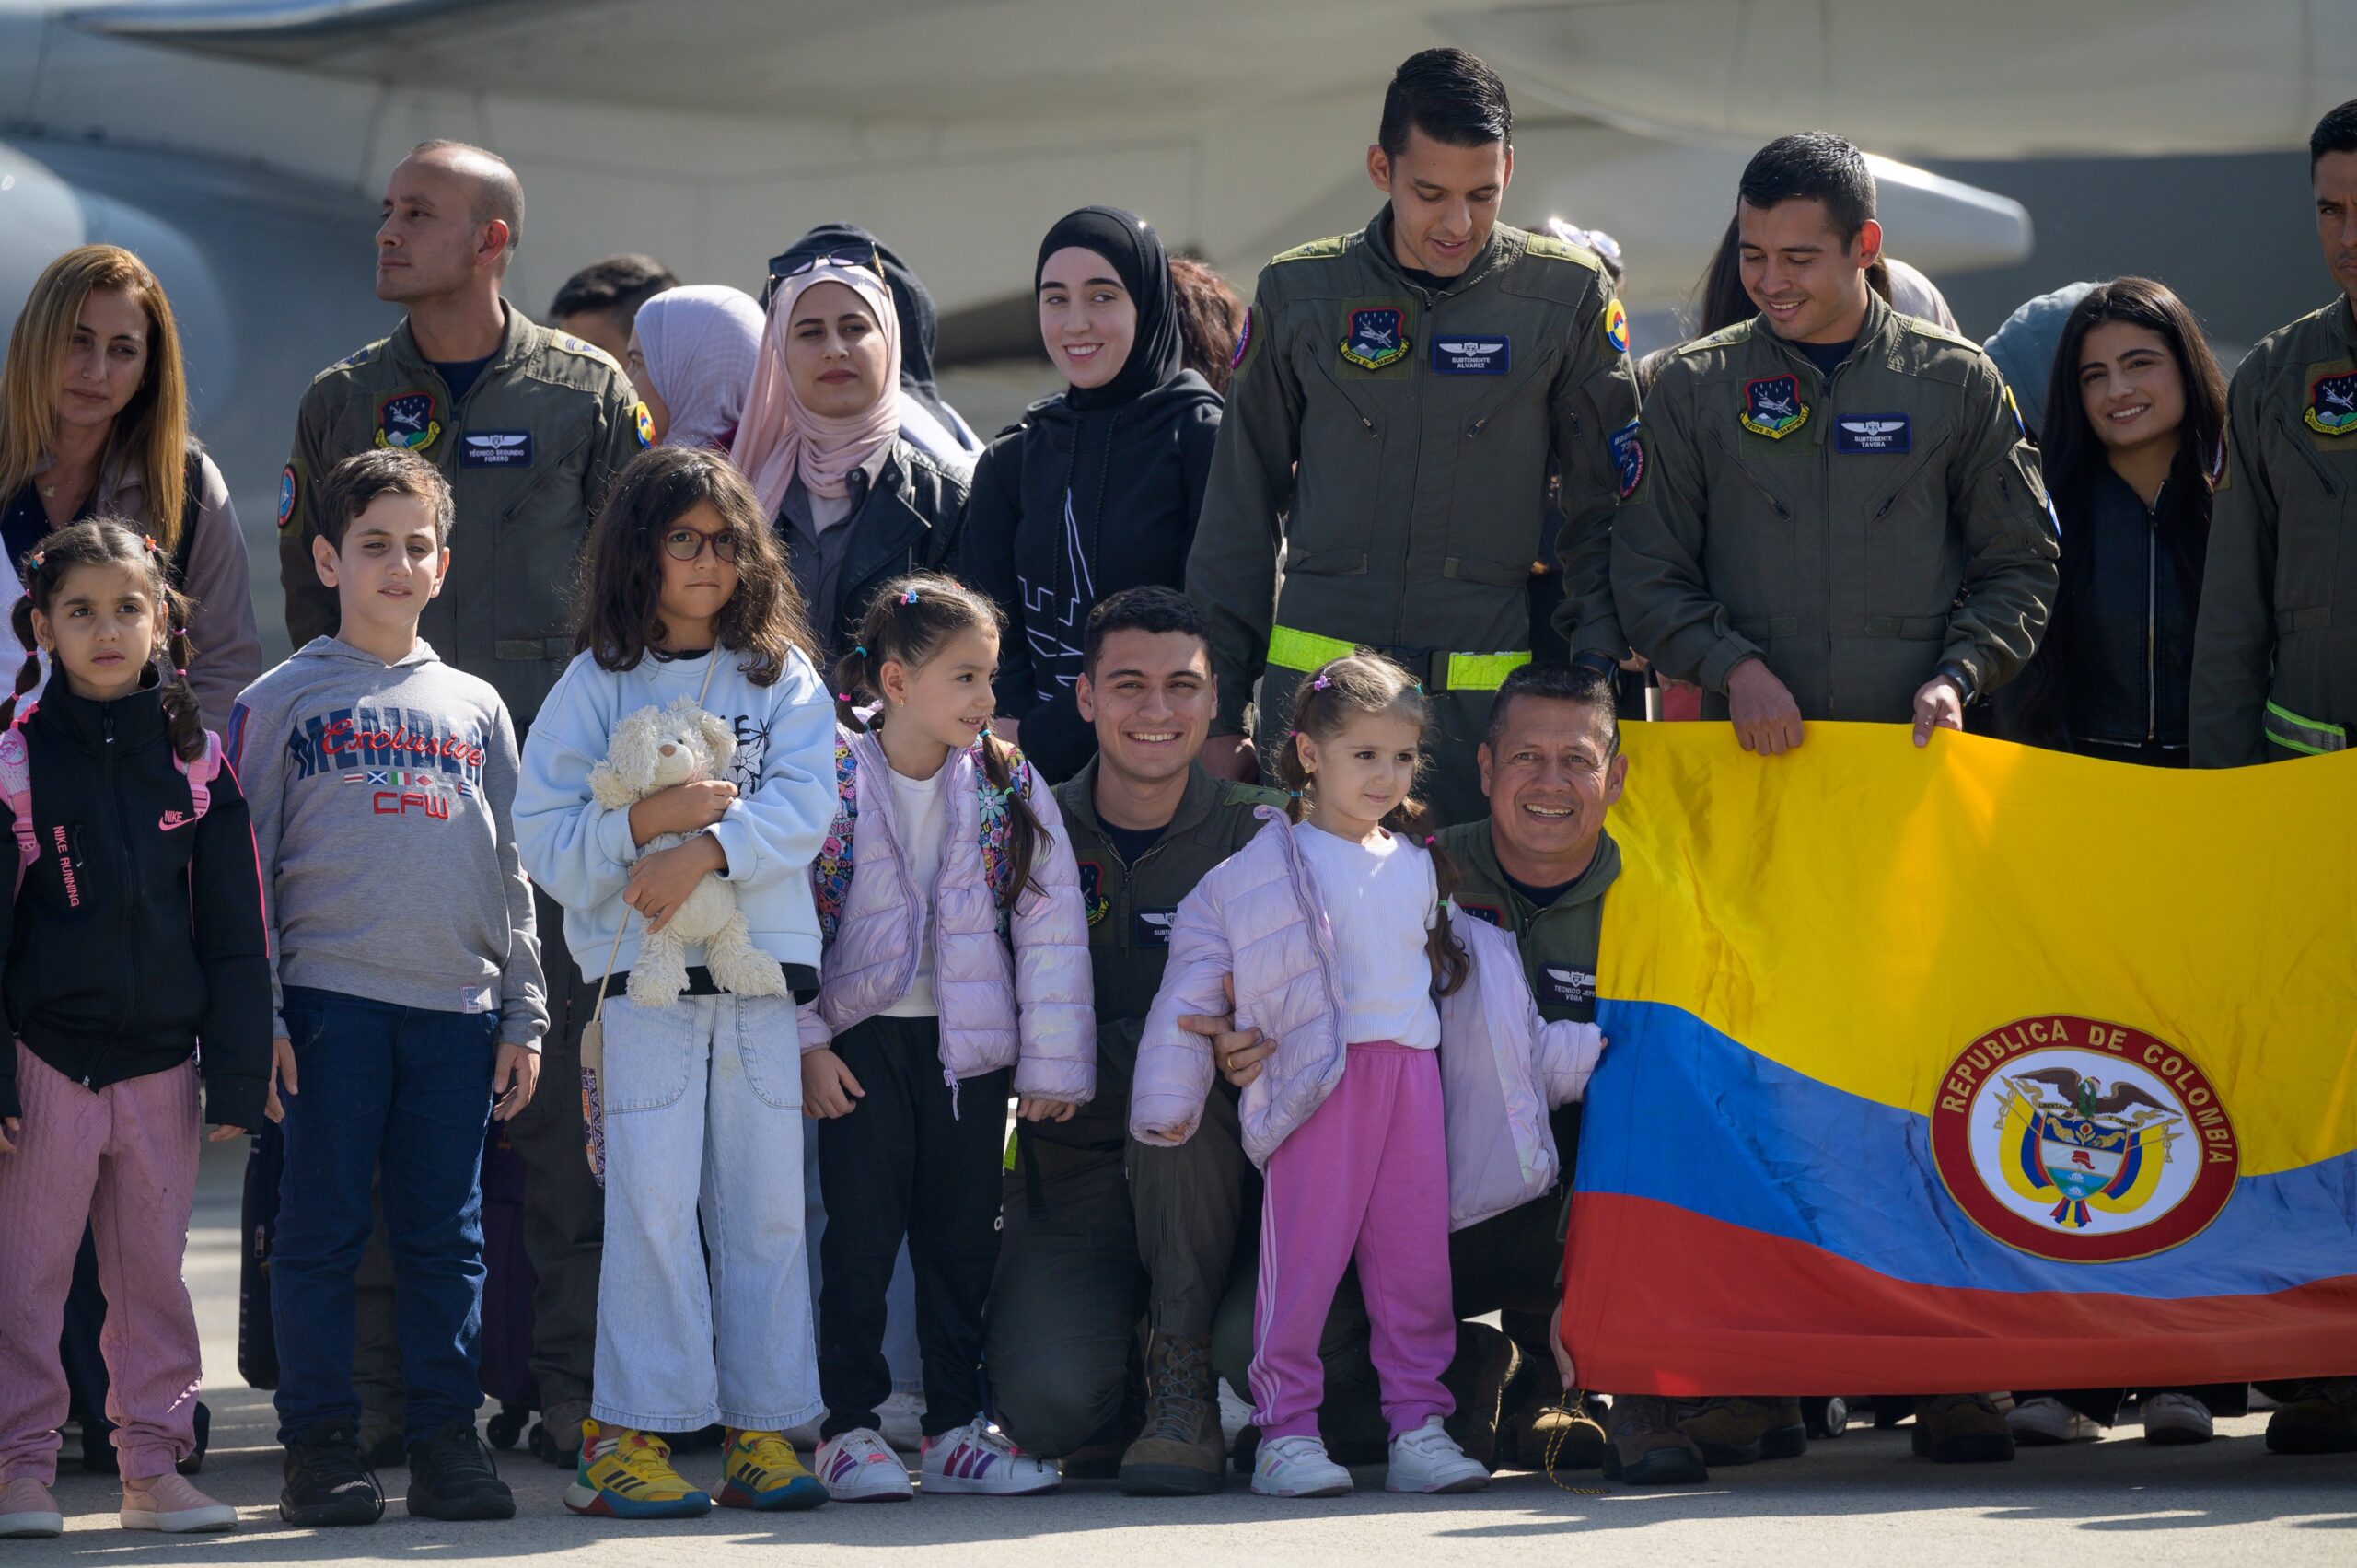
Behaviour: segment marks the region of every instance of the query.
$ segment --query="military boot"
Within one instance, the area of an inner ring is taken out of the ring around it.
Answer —
[[[1806,1427],[1798,1399],[1711,1398],[1679,1422],[1682,1430],[1697,1443],[1708,1465],[1743,1465],[1765,1459],[1798,1457],[1807,1451]]]
[[[1608,1441],[1605,1426],[1595,1412],[1602,1408],[1593,1396],[1549,1394],[1543,1387],[1535,1386],[1527,1390],[1500,1427],[1498,1468],[1592,1469],[1603,1465]]]
[[[1500,1330],[1484,1323],[1460,1322],[1457,1333],[1457,1352],[1442,1380],[1454,1400],[1454,1411],[1444,1423],[1447,1434],[1467,1456],[1488,1469],[1495,1458],[1504,1391],[1514,1372],[1516,1352],[1513,1342]]]
[[[2015,1443],[2003,1415],[1997,1411],[1993,1399],[1987,1394],[1952,1394],[1919,1398],[1912,1436],[1913,1452],[1942,1463],[2007,1462],[2014,1458]]]
[[[1181,1337],[1155,1333],[1146,1365],[1147,1396],[1144,1429],[1122,1455],[1118,1479],[1120,1491],[1131,1495],[1198,1495],[1217,1493],[1221,1488],[1225,1450],[1208,1336]]]
[[[1608,1442],[1602,1457],[1605,1476],[1640,1485],[1700,1483],[1708,1480],[1707,1466],[1700,1447],[1678,1427],[1670,1401],[1655,1396],[1615,1395],[1605,1425]]]
[[[2340,1377],[2312,1381],[2299,1388],[2295,1398],[2281,1404],[2270,1418],[2265,1438],[2269,1451],[2286,1454],[2316,1454],[2347,1452],[2357,1448],[2357,1378]]]

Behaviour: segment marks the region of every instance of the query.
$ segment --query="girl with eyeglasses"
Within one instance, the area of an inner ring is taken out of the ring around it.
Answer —
[[[817,672],[803,599],[746,481],[717,454],[667,447],[642,453],[620,476],[588,542],[576,655],[540,710],[525,746],[515,810],[527,870],[565,909],[564,932],[587,984],[603,986],[601,1102],[607,1202],[594,1387],[568,1506],[579,1513],[635,1519],[704,1513],[714,1494],[680,1478],[658,1433],[727,1428],[719,1504],[756,1509],[801,1509],[827,1499],[784,1434],[820,1414],[804,1229],[802,1099],[795,997],[815,994],[821,938],[809,873],[835,809],[833,707]],[[690,947],[687,991],[661,1006],[633,1002],[626,987],[644,935],[662,928],[708,873],[732,888],[754,947],[777,966],[758,986],[732,966],[716,981],[702,947]],[[672,785],[626,806],[591,784],[619,725],[642,709],[685,701],[718,719],[733,738],[718,778]]]

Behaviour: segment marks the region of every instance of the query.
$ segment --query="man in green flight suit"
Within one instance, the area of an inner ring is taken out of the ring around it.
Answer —
[[[1391,82],[1367,169],[1388,203],[1362,233],[1316,241],[1278,256],[1262,273],[1235,352],[1235,372],[1187,573],[1187,590],[1210,618],[1221,703],[1205,763],[1225,777],[1252,776],[1252,739],[1282,737],[1301,676],[1359,645],[1379,648],[1406,663],[1435,702],[1431,801],[1445,820],[1479,812],[1471,759],[1500,681],[1531,656],[1527,592],[1550,467],[1561,468],[1568,625],[1574,656],[1608,668],[1627,652],[1609,599],[1608,539],[1613,504],[1638,477],[1631,460],[1638,401],[1622,308],[1591,252],[1496,222],[1513,170],[1510,104],[1495,73],[1463,51],[1435,48],[1406,60]],[[1258,680],[1257,727],[1246,721]]]

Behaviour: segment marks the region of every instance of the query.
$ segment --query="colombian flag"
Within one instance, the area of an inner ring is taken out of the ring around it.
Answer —
[[[2212,773],[2140,769],[1945,733],[1919,752],[1903,727],[1816,724],[1799,751],[1772,760],[1743,753],[1725,724],[1631,726],[1628,788],[1611,820],[1624,866],[1604,912],[1598,1020],[1611,1041],[1586,1098],[1562,1327],[1587,1388],[1652,1393],[1862,1393],[2197,1384],[2357,1373],[2357,754]]]

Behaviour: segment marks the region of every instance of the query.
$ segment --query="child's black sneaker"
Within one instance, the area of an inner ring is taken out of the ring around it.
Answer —
[[[357,1446],[355,1428],[349,1423],[329,1422],[314,1426],[298,1441],[286,1446],[283,1465],[284,1480],[280,1504],[281,1517],[289,1524],[305,1527],[371,1525],[382,1517],[384,1496],[374,1472],[363,1461]]]
[[[409,1447],[410,1481],[405,1498],[410,1516],[446,1521],[502,1520],[515,1516],[516,1505],[510,1487],[498,1477],[493,1458],[478,1434],[471,1415],[456,1417],[424,1439]]]

